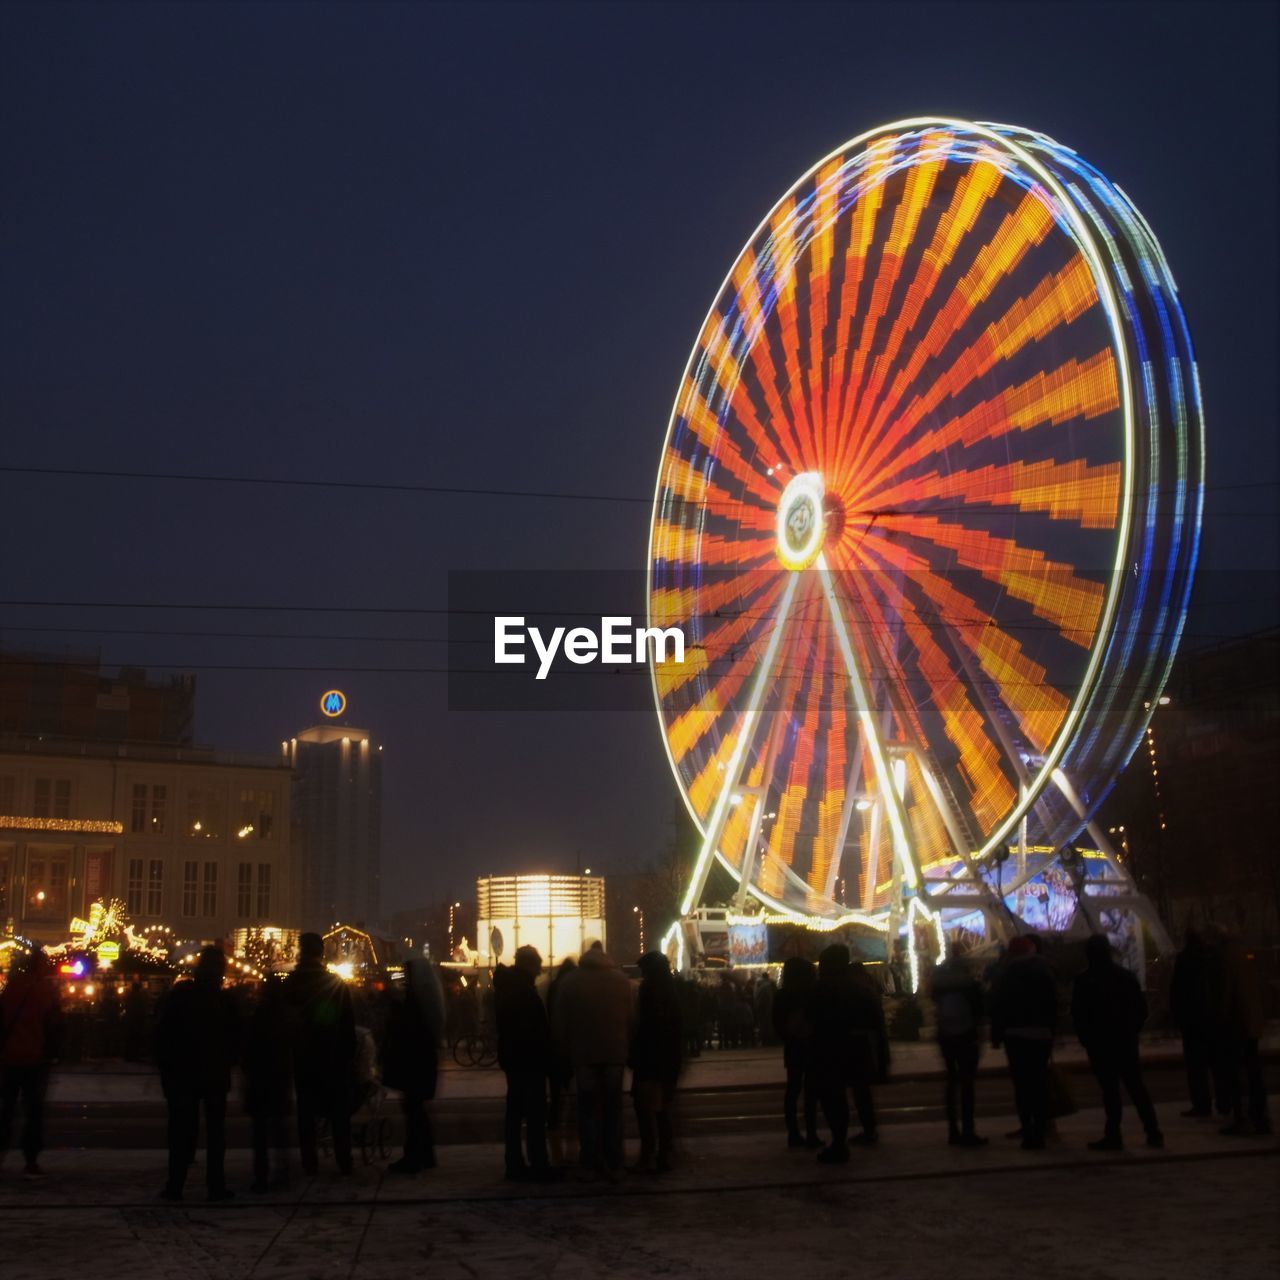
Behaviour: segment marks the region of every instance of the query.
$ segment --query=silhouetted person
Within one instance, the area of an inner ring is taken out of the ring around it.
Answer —
[[[632,1094],[640,1141],[640,1153],[636,1167],[637,1172],[665,1173],[673,1166],[673,1113],[677,1083],[683,1062],[684,1030],[678,994],[667,957],[659,952],[648,952],[637,961],[642,977],[637,997],[630,1061],[633,1073]]]
[[[45,1100],[52,1061],[59,1055],[62,1022],[58,991],[45,953],[37,948],[12,968],[6,988],[0,995],[0,1164],[9,1146],[18,1099],[22,1099],[24,1117],[22,1139],[26,1177],[34,1179],[43,1175],[37,1159],[42,1151]]]
[[[253,1157],[253,1179],[251,1190],[256,1193],[267,1192],[272,1186],[270,1151],[273,1147],[277,1153],[274,1185],[282,1187],[288,1184],[288,1147],[287,1118],[291,1103],[292,1070],[289,1029],[285,1013],[283,979],[269,977],[263,985],[248,1020],[241,1063],[244,1077],[246,1110],[251,1118]]]
[[[1215,1049],[1224,1110],[1229,1117],[1228,1124],[1220,1131],[1225,1135],[1268,1134],[1272,1131],[1259,1043],[1265,1024],[1263,1001],[1254,961],[1237,937],[1222,932],[1218,948],[1214,997],[1216,1042]]]
[[[284,981],[284,1000],[289,1023],[302,1173],[309,1176],[318,1172],[317,1121],[321,1116],[328,1118],[337,1166],[342,1174],[352,1173],[351,1118],[356,1091],[355,1068],[357,1045],[352,1000],[344,982],[325,967],[323,938],[310,932],[300,935],[298,963]]]
[[[99,1007],[99,1024],[100,1028],[99,1047],[100,1055],[106,1057],[118,1057],[120,1052],[121,999],[114,982],[108,981],[103,984]]]
[[[123,1024],[126,1060],[139,1062],[145,1055],[150,1004],[147,993],[140,980],[134,979],[123,1001]]]
[[[1213,1111],[1212,1075],[1213,1055],[1213,1007],[1209,958],[1204,936],[1197,930],[1188,927],[1184,944],[1174,963],[1169,996],[1170,1015],[1181,1036],[1190,1107],[1181,1114],[1186,1117],[1209,1117]]]
[[[219,947],[209,946],[201,950],[191,979],[176,982],[161,1002],[156,1021],[154,1051],[168,1110],[168,1176],[160,1198],[181,1201],[188,1165],[194,1159],[201,1108],[205,1117],[206,1185],[209,1200],[224,1200],[231,1197],[224,1175],[226,1101],[231,1082],[231,1069],[239,1054],[239,1028],[232,999],[222,986],[227,959]]]
[[[808,1015],[808,1005],[817,977],[816,967],[804,958],[792,957],[784,961],[781,986],[773,999],[772,1013],[775,1036],[783,1043],[786,1084],[784,1099],[784,1114],[789,1146],[817,1148],[822,1145],[817,1133],[818,1092],[814,1074],[814,1030]],[[798,1112],[802,1095],[805,1126],[803,1134],[799,1126]]]
[[[773,1005],[778,992],[778,988],[772,977],[766,972],[757,981],[753,997],[756,1031],[760,1044],[769,1045],[775,1044],[773,1012]]]
[[[544,1180],[551,1176],[546,1143],[547,1083],[552,1066],[551,1036],[547,1013],[535,985],[542,968],[541,956],[533,946],[517,947],[511,966],[499,965],[493,975],[494,1001],[499,1064],[505,1074],[507,1087],[504,1118],[505,1176],[512,1181]]]
[[[991,1003],[991,1032],[993,1048],[1005,1047],[1021,1126],[1021,1146],[1027,1150],[1043,1150],[1049,1127],[1048,1074],[1057,1017],[1057,992],[1052,972],[1039,950],[1039,940],[1030,934],[1012,939],[1004,961],[994,980]]]
[[[849,1115],[848,1091],[851,1087],[862,1131],[853,1141],[873,1146],[879,1138],[871,1086],[872,1080],[883,1077],[888,1067],[888,1046],[880,993],[861,965],[851,966],[847,946],[833,943],[819,954],[818,977],[809,1000],[809,1019],[814,1028],[814,1065],[823,1111],[832,1135],[830,1144],[817,1154],[823,1163],[847,1163]]]
[[[573,1063],[578,1103],[580,1166],[586,1178],[602,1172],[612,1180],[620,1176],[623,1160],[622,1099],[624,1070],[630,1047],[631,1021],[631,991],[629,982],[597,942],[583,954],[576,969],[566,977],[556,1002],[554,1033]]]
[[[1139,1054],[1139,1036],[1149,1009],[1136,976],[1114,961],[1111,944],[1103,934],[1092,935],[1085,944],[1087,967],[1074,981],[1070,1011],[1077,1038],[1084,1047],[1103,1096],[1105,1127],[1103,1138],[1088,1144],[1092,1150],[1121,1150],[1122,1083],[1146,1131],[1148,1147],[1161,1148],[1164,1144],[1158,1120],[1142,1076]]]
[[[389,1165],[389,1172],[411,1175],[436,1166],[433,1134],[427,1105],[435,1096],[438,1074],[438,1047],[445,1016],[444,996],[438,973],[429,960],[418,956],[406,961],[403,995],[389,1007],[382,1056],[382,1078],[384,1085],[400,1091],[405,1124],[405,1141],[403,1157]]]
[[[566,1163],[563,1144],[564,1095],[573,1079],[573,1067],[567,1052],[553,1035],[551,1043],[551,1065],[548,1079],[549,1091],[547,1131],[550,1158],[554,1167],[563,1167]],[[577,967],[571,956],[562,961],[548,988],[546,1006],[549,1025],[554,1026],[555,1006],[567,975]]]
[[[964,1146],[983,1146],[988,1141],[975,1133],[975,1083],[980,1054],[980,1034],[984,1003],[981,985],[961,958],[953,955],[934,969],[931,994],[934,1006],[937,1042],[946,1070],[945,1102],[949,1144]]]

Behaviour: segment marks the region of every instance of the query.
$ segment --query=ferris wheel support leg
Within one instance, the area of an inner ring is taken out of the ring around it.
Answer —
[[[779,715],[774,722],[767,747],[763,768],[761,772],[762,784],[756,791],[753,813],[743,854],[738,888],[734,902],[735,908],[741,911],[744,907],[759,855],[759,842],[765,807],[768,797],[768,780],[772,778],[774,768],[784,735],[785,716]]]
[[[770,687],[787,621],[793,604],[800,575],[794,572],[788,578],[762,661],[757,671],[749,699],[725,774],[724,783],[716,799],[690,883],[681,905],[682,914],[688,915],[700,899],[729,815],[734,795],[738,793],[747,754],[758,724],[761,708]]]
[[[1052,775],[1053,781],[1080,818],[1085,819],[1085,828],[1106,860],[1110,871],[1124,886],[1127,891],[1112,898],[1094,898],[1086,900],[1083,884],[1078,891],[1081,907],[1091,928],[1098,929],[1090,909],[1092,905],[1109,906],[1131,910],[1147,928],[1162,956],[1172,955],[1175,950],[1166,928],[1148,898],[1141,892],[1098,825],[1090,817],[1074,788],[1061,769],[1055,769]]]
[[[847,778],[845,795],[831,862],[824,887],[826,898],[833,899],[837,883],[840,879],[852,816],[861,798],[859,794],[862,778],[863,752],[856,753]]]
[[[881,740],[865,681],[859,668],[836,593],[833,578],[822,554],[815,561],[848,676],[864,740],[867,745],[875,773],[878,792],[883,796],[898,862],[908,886],[924,894],[923,878],[911,846],[902,794],[895,783],[887,752]]]

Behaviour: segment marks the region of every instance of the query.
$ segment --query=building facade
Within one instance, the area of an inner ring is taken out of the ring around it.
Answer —
[[[296,852],[295,899],[301,928],[324,932],[341,922],[372,930],[380,916],[382,793],[381,748],[366,730],[332,722],[303,730],[282,745],[283,763],[294,772],[292,812]]]
[[[192,745],[196,678],[189,674],[149,678],[144,668],[121,667],[112,673],[103,670],[96,656],[69,657],[9,652],[0,655],[0,733],[113,742],[160,742],[176,746]]]
[[[0,734],[0,930],[49,943],[66,940],[72,919],[85,916],[94,900],[118,897],[135,925],[166,923],[181,937],[209,941],[230,936],[237,928],[291,923],[290,769],[277,763],[199,748],[47,738]]]

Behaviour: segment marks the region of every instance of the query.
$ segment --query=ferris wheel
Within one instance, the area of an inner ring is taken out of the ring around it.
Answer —
[[[1197,555],[1203,484],[1203,428],[1196,366],[1176,287],[1153,233],[1125,193],[1072,151],[1041,135],[1001,125],[914,118],[865,133],[815,165],[774,205],[732,265],[700,331],[678,390],[659,469],[648,556],[650,624],[685,628],[687,662],[651,668],[658,717],[675,778],[703,838],[682,907],[694,909],[717,862],[732,876],[740,909],[750,897],[775,917],[823,928],[853,922],[893,933],[931,927],[940,953],[952,925],[991,936],[1031,923],[1095,928],[1102,909],[1141,912],[1158,938],[1164,933],[1091,817],[1140,739],[1166,680],[1181,629]],[[1087,826],[1088,858],[1072,846]]]

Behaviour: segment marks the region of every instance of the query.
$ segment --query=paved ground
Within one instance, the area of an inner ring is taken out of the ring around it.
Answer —
[[[833,1171],[761,1134],[700,1139],[677,1172],[661,1180],[632,1174],[618,1186],[569,1183],[531,1193],[498,1181],[500,1151],[487,1143],[445,1148],[440,1169],[411,1180],[395,1180],[375,1165],[346,1180],[324,1174],[269,1198],[241,1195],[227,1205],[206,1205],[197,1184],[183,1206],[164,1206],[152,1198],[163,1173],[160,1152],[60,1151],[48,1154],[49,1178],[36,1185],[19,1180],[13,1159],[0,1180],[0,1271],[7,1280],[70,1280],[107,1269],[135,1280],[272,1278],[276,1280],[491,1277],[513,1280],[653,1277],[906,1277],[921,1280],[967,1275],[1108,1280],[1270,1277],[1280,1268],[1276,1223],[1277,1145],[1272,1139],[1226,1139],[1209,1122],[1171,1121],[1166,1151],[1097,1156],[1083,1146],[1101,1128],[1098,1112],[1086,1110],[1062,1122],[1062,1142],[1043,1153],[1024,1153],[998,1136],[1012,1121],[991,1119],[992,1146],[975,1152],[947,1148],[935,1123],[893,1125],[880,1147]],[[229,1176],[242,1188],[247,1181],[247,1152],[229,1156]]]

